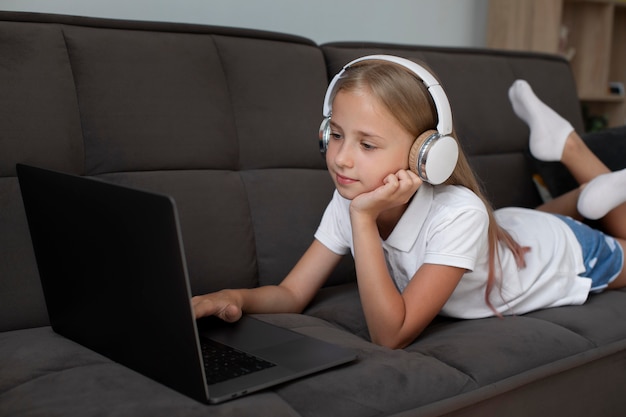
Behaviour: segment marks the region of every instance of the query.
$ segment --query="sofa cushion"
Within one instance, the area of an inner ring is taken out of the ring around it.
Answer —
[[[43,165],[76,173],[82,172],[83,162],[83,142],[75,88],[62,30],[58,25],[34,25],[29,23],[0,21],[0,54],[2,61],[0,68],[0,77],[3,81],[0,97],[0,130],[2,137],[0,144],[0,177],[15,176],[15,162],[20,161]]]
[[[264,410],[270,415],[290,417],[299,415],[278,395],[268,391],[219,406],[209,406],[199,403],[75,343],[57,335],[48,327],[0,333],[0,367],[3,371],[0,380],[0,416],[32,415],[61,416],[69,417],[107,415],[152,416],[190,416],[223,416],[242,415],[242,410]]]
[[[119,30],[68,26],[63,29],[78,95],[85,145],[86,175],[122,171],[196,168],[229,168],[236,165],[238,156],[234,120],[224,72],[212,37],[193,34]],[[214,143],[206,139],[208,132],[222,138],[217,150]]]
[[[49,323],[44,299],[23,205],[18,182],[16,177],[0,177],[0,234],[2,241],[2,250],[0,250],[0,331],[42,326]]]
[[[234,37],[215,36],[215,41],[225,74],[237,128],[237,141],[239,148],[239,164],[236,169],[293,168],[324,169],[324,160],[319,156],[317,136],[321,115],[321,105],[327,81],[323,55],[317,47],[309,44],[299,44]]]
[[[308,313],[329,317],[332,313],[339,324],[311,316],[294,314],[256,315],[262,320],[355,350],[358,356],[356,362],[215,406],[207,406],[196,402],[55,334],[47,327],[0,333],[0,366],[5,377],[0,382],[0,415],[22,415],[29,410],[35,413],[44,410],[50,415],[89,415],[127,413],[138,416],[157,416],[170,414],[193,416],[208,412],[212,415],[253,415],[261,409],[269,415],[348,416],[375,416],[428,408],[431,403],[460,401],[469,395],[480,396],[483,391],[505,391],[532,381],[534,373],[547,374],[587,363],[594,358],[593,347],[607,348],[620,343],[626,335],[626,325],[617,340],[608,336],[609,332],[593,325],[600,320],[611,320],[626,313],[623,290],[593,296],[586,306],[550,309],[523,316],[466,321],[447,319],[437,319],[419,339],[404,350],[393,351],[370,343],[367,339],[344,330],[363,319],[358,299],[351,284],[324,290]],[[22,393],[28,393],[29,403],[22,401]],[[333,313],[343,305],[343,316]]]

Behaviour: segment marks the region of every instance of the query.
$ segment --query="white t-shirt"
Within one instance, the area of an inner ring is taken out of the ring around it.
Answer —
[[[424,183],[419,189],[391,234],[382,244],[389,272],[399,290],[403,291],[423,263],[447,265],[468,269],[440,314],[460,318],[481,318],[495,315],[485,301],[485,291],[488,273],[488,215],[483,203],[473,192],[461,186],[434,186]],[[588,295],[592,280],[578,276],[584,269],[581,248],[572,231],[563,221],[552,215],[534,210],[519,208],[498,209],[495,214],[499,224],[522,246],[531,246],[531,251],[525,255],[526,267],[519,270],[512,253],[503,243],[498,244],[503,279],[495,285],[490,296],[490,301],[498,312],[505,315],[520,314],[543,308],[584,303]],[[350,201],[342,197],[335,191],[315,235],[316,239],[336,254],[354,253],[349,212]]]

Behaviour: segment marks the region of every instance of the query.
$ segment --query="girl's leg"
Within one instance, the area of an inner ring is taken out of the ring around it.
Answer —
[[[619,276],[612,282],[608,285],[608,288],[613,289],[626,287],[626,265],[625,263],[625,267],[623,267],[621,272]],[[626,240],[622,239],[616,239],[620,245],[621,245],[624,252],[626,255]]]
[[[518,80],[509,88],[509,96],[515,113],[530,126],[530,150],[535,158],[546,161],[561,161],[568,169],[581,187],[563,195],[538,208],[550,212],[568,215],[574,218],[586,217],[594,219],[602,217],[601,224],[606,232],[616,237],[626,238],[626,175],[626,170],[611,173],[604,163],[591,151],[569,123],[536,96],[526,81]]]
[[[537,210],[552,213],[564,215],[568,216],[581,221],[583,220],[583,216],[577,211],[577,202],[582,188],[578,187],[549,201],[544,202],[544,203],[536,208]]]

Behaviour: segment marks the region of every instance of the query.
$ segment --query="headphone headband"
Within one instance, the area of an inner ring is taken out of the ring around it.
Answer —
[[[331,96],[337,83],[343,74],[353,65],[360,62],[370,60],[379,60],[386,61],[398,64],[408,69],[421,79],[430,94],[436,108],[438,119],[437,131],[444,136],[452,133],[452,118],[450,105],[446,95],[438,80],[426,69],[413,61],[400,57],[389,55],[369,55],[354,60],[345,65],[340,72],[333,77],[327,89],[324,100],[323,109],[323,115],[325,118],[330,117],[332,111],[331,100]]]

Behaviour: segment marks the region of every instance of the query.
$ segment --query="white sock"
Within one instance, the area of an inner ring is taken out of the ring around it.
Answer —
[[[516,80],[509,89],[508,94],[514,111],[521,119],[527,123],[530,129],[530,138],[529,145],[531,153],[535,158],[544,161],[560,161],[566,140],[569,134],[574,130],[571,124],[543,102],[537,97],[528,83],[524,80]]]
[[[582,190],[577,203],[578,212],[586,218],[593,220],[599,219],[603,217],[610,211],[626,201],[626,169],[601,175],[595,178],[586,185]]]

